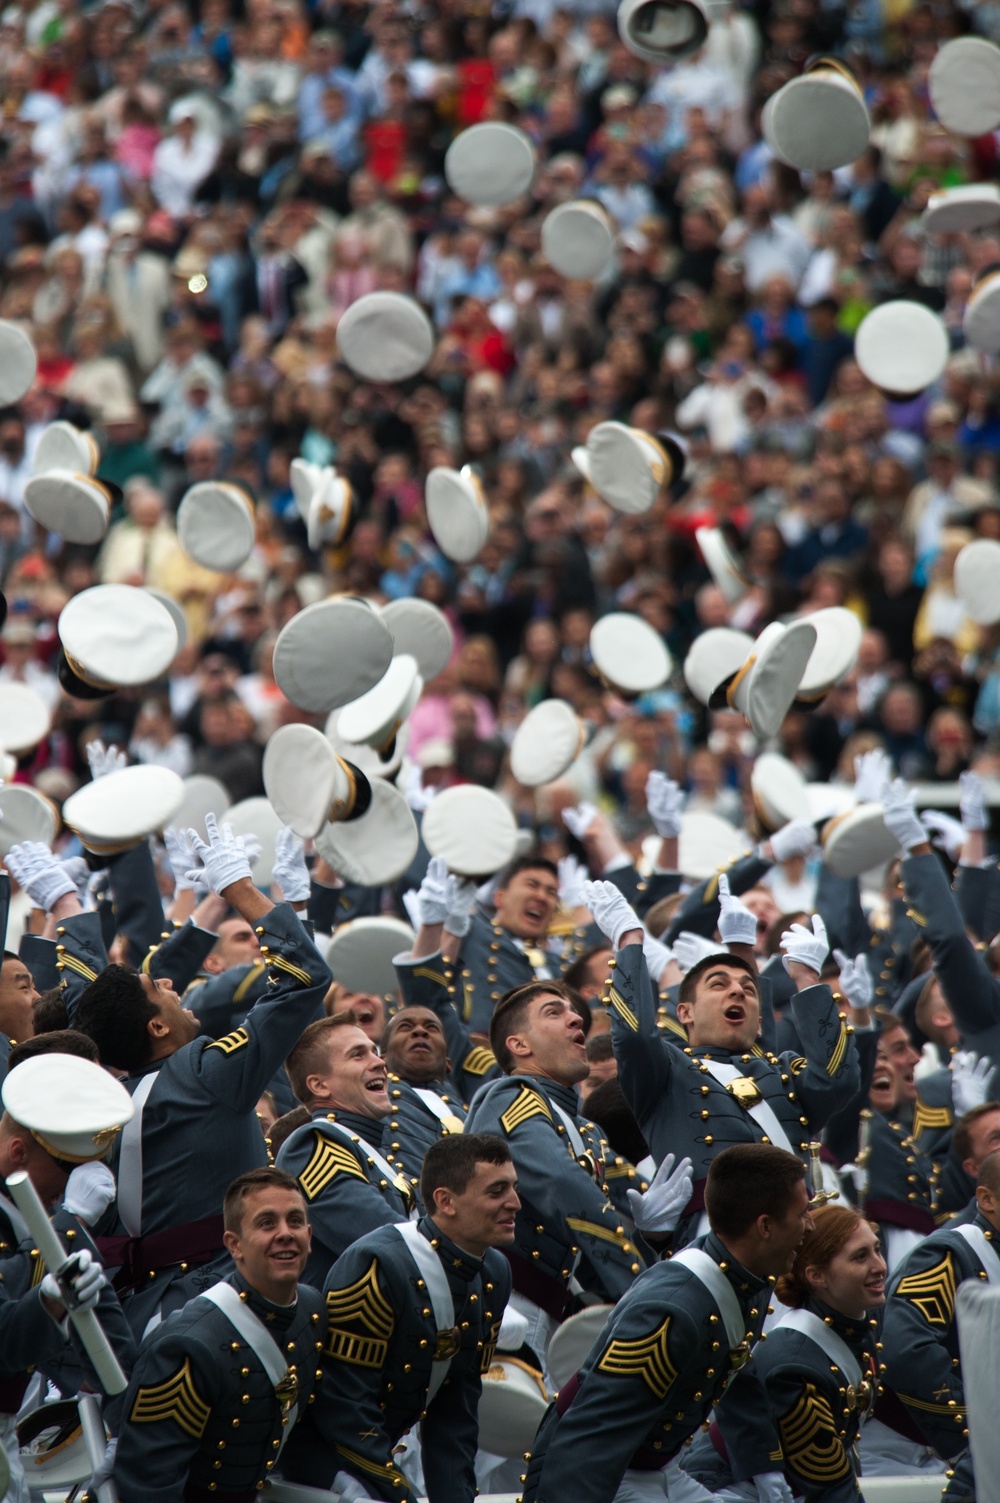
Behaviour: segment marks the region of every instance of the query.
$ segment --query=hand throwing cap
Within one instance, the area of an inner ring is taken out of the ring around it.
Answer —
[[[3,1106],[16,1123],[28,1129],[41,1147],[56,1160],[72,1165],[105,1159],[124,1125],[130,1121],[135,1111],[132,1099],[125,1087],[101,1066],[89,1060],[63,1053],[53,1053],[26,1059],[6,1076],[1,1092]]]

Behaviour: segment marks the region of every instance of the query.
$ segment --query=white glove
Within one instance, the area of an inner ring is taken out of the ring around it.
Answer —
[[[62,896],[76,893],[76,884],[47,846],[43,842],[28,841],[12,845],[5,860],[6,869],[28,895],[34,906],[48,912]]]
[[[727,876],[724,872],[719,878],[718,889],[720,904],[720,916],[718,926],[721,939],[724,944],[742,944],[755,945],[757,934],[757,917],[736,897],[731,895]]]
[[[567,909],[571,910],[585,906],[584,887],[590,876],[587,867],[573,856],[569,855],[558,860],[557,865],[560,903]]]
[[[834,949],[833,954],[840,971],[840,988],[852,1008],[861,1010],[869,1007],[873,1001],[874,991],[866,954],[862,953],[853,961],[841,949]]]
[[[402,895],[401,900],[412,928],[416,931],[421,927],[421,912],[418,892],[414,889],[410,889]]]
[[[764,1474],[759,1474],[753,1479],[758,1493],[759,1503],[794,1503],[794,1496],[788,1483],[783,1473],[775,1471]]]
[[[966,831],[963,824],[939,810],[928,809],[922,811],[919,817],[921,823],[932,843],[945,851],[951,861],[957,860],[965,841]]]
[[[982,779],[974,771],[960,773],[960,809],[961,823],[966,831],[985,831],[990,823],[986,802],[985,788]]]
[[[205,827],[210,841],[207,845],[193,828],[188,830],[188,837],[195,854],[204,869],[203,874],[195,867],[187,873],[188,880],[193,882],[203,875],[211,890],[219,894],[236,882],[251,879],[251,870],[243,838],[234,835],[231,826],[224,822],[220,833],[214,813],[205,815]]]
[[[163,832],[163,840],[169,864],[174,877],[175,894],[189,890],[196,891],[200,888],[207,891],[203,870],[196,870],[196,858],[194,849],[189,840],[186,832],[176,827],[167,827]]]
[[[508,1304],[504,1310],[496,1345],[498,1350],[516,1353],[527,1340],[530,1327],[529,1318]]]
[[[642,923],[617,887],[610,882],[603,880],[589,881],[584,884],[584,904],[591,914],[596,924],[612,944],[617,947],[621,936],[632,930],[642,930]]]
[[[780,942],[783,952],[783,963],[787,972],[790,962],[798,962],[820,974],[829,951],[828,937],[822,918],[816,913],[812,918],[812,930],[800,924],[793,924],[790,929],[782,934]]]
[[[952,1058],[950,1066],[952,1077],[952,1093],[954,1113],[957,1120],[973,1109],[992,1099],[991,1093],[996,1072],[993,1061],[987,1056],[977,1057],[974,1051],[958,1051]]]
[[[259,838],[252,832],[248,832],[239,838],[242,842],[247,861],[251,869],[256,865],[263,851],[263,847]]]
[[[854,757],[855,783],[853,794],[856,803],[871,803],[878,802],[884,785],[890,780],[892,769],[891,759],[881,747]]]
[[[118,1436],[113,1436],[107,1443],[103,1458],[93,1473],[87,1490],[92,1496],[97,1497],[99,1489],[112,1479],[114,1467],[118,1440]]]
[[[332,1503],[376,1503],[365,1490],[363,1484],[349,1474],[341,1471],[335,1475],[332,1490]]]
[[[648,812],[657,833],[661,838],[671,838],[680,835],[683,801],[683,796],[679,786],[660,771],[654,770],[648,776],[645,792]]]
[[[116,1184],[113,1173],[105,1162],[93,1161],[78,1165],[71,1171],[65,1187],[63,1205],[66,1210],[90,1226],[94,1226],[116,1197]]]
[[[275,836],[275,857],[272,866],[272,880],[280,887],[284,900],[290,903],[304,903],[309,899],[311,882],[304,856],[304,842],[296,836],[291,829],[284,827]]]
[[[633,1221],[637,1230],[648,1233],[662,1235],[673,1231],[690,1199],[692,1188],[692,1160],[686,1157],[675,1167],[675,1156],[669,1152],[657,1170],[647,1190],[643,1192],[630,1189],[626,1192]]]
[[[102,1266],[87,1249],[83,1249],[67,1260],[58,1277],[52,1272],[46,1273],[39,1287],[42,1295],[74,1312],[93,1310],[98,1302],[101,1290],[107,1283]]]
[[[685,974],[702,960],[714,955],[729,958],[726,951],[722,950],[719,944],[690,931],[683,931],[673,942],[673,956],[683,974]]]
[[[86,902],[89,884],[93,874],[84,856],[66,858],[59,863],[63,870],[74,884],[82,904]]]
[[[652,981],[658,984],[667,967],[673,959],[673,953],[670,947],[644,932],[643,943],[643,952],[649,974]]]
[[[791,820],[768,838],[776,862],[782,862],[796,856],[807,856],[816,845],[816,832],[814,826],[806,820]]]
[[[562,819],[569,830],[577,839],[582,841],[598,813],[596,806],[587,802],[583,802],[574,807],[568,807],[562,811]]]
[[[868,1167],[854,1163],[849,1163],[839,1167],[837,1171],[839,1177],[844,1188],[851,1186],[859,1199],[866,1197],[870,1182],[870,1172]]]
[[[883,817],[886,826],[906,853],[916,846],[927,842],[927,834],[915,813],[915,793],[902,778],[897,778],[883,787],[880,800],[883,806]]]
[[[463,937],[469,932],[477,900],[477,889],[475,883],[470,880],[461,880],[451,875],[448,879],[447,898],[447,910],[444,922],[445,931],[457,937]]]
[[[410,809],[416,812],[426,812],[438,792],[435,787],[424,787],[422,780],[422,770],[416,763],[410,763],[407,767],[401,790]]]
[[[418,892],[422,926],[435,926],[443,923],[448,914],[450,892],[449,887],[449,877],[446,860],[442,857],[431,857],[427,870]]]
[[[100,739],[88,743],[86,752],[92,778],[95,781],[108,774],[125,768],[128,764],[127,754],[112,747],[108,748]]]

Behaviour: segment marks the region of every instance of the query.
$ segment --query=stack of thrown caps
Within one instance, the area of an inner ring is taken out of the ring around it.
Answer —
[[[363,813],[352,819],[327,822],[315,836],[316,851],[343,880],[370,887],[378,887],[394,882],[406,872],[416,857],[419,846],[419,831],[413,814],[401,793],[385,778],[375,777],[370,780],[370,804]]]
[[[922,305],[905,299],[897,299],[880,305],[869,312],[862,321],[855,336],[855,358],[864,376],[891,400],[906,401],[932,384],[944,371],[950,352],[948,333],[940,317]]]
[[[293,460],[290,469],[291,486],[298,511],[307,528],[308,543],[311,550],[317,552],[324,546],[339,547],[348,539],[357,518],[357,501],[352,487],[346,479],[338,475],[333,467],[316,465],[298,458]]]
[[[705,7],[697,0],[622,0],[617,12],[617,25],[620,38],[629,51],[644,61],[663,65],[684,58],[702,46],[708,34],[709,22]]]
[[[928,73],[928,90],[935,113],[946,130],[957,135],[974,138],[987,134],[1000,125],[1000,50],[992,42],[976,37],[960,37],[947,42],[936,53]]]
[[[157,680],[167,672],[178,651],[178,634],[172,615],[148,590],[115,584],[93,587],[72,598],[63,609],[57,625],[62,648],[58,668],[59,681],[66,692],[78,699],[100,699],[122,688],[137,687]]]
[[[185,494],[178,509],[176,522],[178,539],[186,554],[203,567],[224,573],[231,573],[243,566],[252,553],[255,537],[255,509],[253,500],[241,486],[225,481],[196,482]]]
[[[390,996],[398,990],[398,982],[393,963],[393,957],[411,950],[415,936],[412,928],[399,919],[388,917],[363,917],[339,926],[327,948],[326,959],[335,981],[351,992]]]
[[[610,613],[597,620],[591,631],[589,643],[593,664],[604,683],[624,697],[635,697],[662,687],[670,676],[672,665],[670,654],[658,633],[639,616],[626,613]]]
[[[769,835],[791,820],[812,820],[812,812],[805,780],[798,768],[785,757],[776,753],[763,753],[756,758],[751,774],[751,795],[756,816],[763,831]]]
[[[502,207],[517,200],[530,189],[535,174],[536,154],[530,138],[518,128],[501,122],[484,122],[463,130],[449,146],[444,163],[445,178],[452,191],[470,203],[483,207]]]
[[[279,634],[274,649],[273,672],[280,689],[293,704],[309,713],[326,714],[358,699],[382,679],[388,669],[394,652],[393,636],[381,613],[364,600],[344,597],[317,602],[293,616]]]
[[[703,558],[715,584],[721,590],[728,605],[734,605],[746,594],[749,584],[741,569],[740,563],[730,548],[723,531],[719,528],[699,527],[694,534]]]
[[[382,760],[389,760],[394,754],[396,736],[420,698],[424,684],[415,657],[407,652],[394,655],[381,680],[360,697],[342,708],[338,718],[338,733],[349,741],[374,748]]]
[[[776,735],[795,699],[818,635],[807,618],[788,624],[771,623],[754,642],[745,634],[726,628],[711,629],[697,637],[684,663],[684,677],[694,696],[711,709],[726,705],[739,711],[757,736],[768,737]]]
[[[13,844],[29,841],[37,841],[51,847],[55,840],[60,826],[59,814],[55,805],[34,787],[11,783],[0,788],[0,857],[5,857]]]
[[[596,280],[611,264],[615,243],[615,229],[610,216],[599,201],[579,199],[558,206],[548,214],[542,224],[541,241],[544,256],[557,272],[570,279]]]
[[[518,829],[508,805],[492,790],[470,785],[460,785],[445,790],[437,795],[423,816],[421,835],[430,855],[444,858],[451,872],[464,877],[484,879],[503,869],[516,855],[518,843]]]
[[[105,536],[112,508],[122,496],[118,488],[95,478],[101,455],[91,434],[61,420],[48,425],[40,437],[34,460],[33,473],[25,488],[25,505],[30,515],[43,527],[70,542],[84,544],[97,543]]]
[[[361,296],[342,314],[336,331],[339,354],[352,371],[365,380],[382,383],[406,380],[418,374],[430,360],[434,347],[434,332],[426,313],[413,298],[395,292],[377,291]]]
[[[6,406],[19,402],[31,388],[37,372],[37,355],[32,341],[19,325],[7,320],[0,320],[0,405]]]
[[[530,711],[517,729],[511,747],[510,758],[512,775],[524,787],[536,787],[554,781],[568,770],[586,746],[591,730],[587,723],[580,719],[564,700],[550,699],[541,702]]]
[[[440,466],[430,469],[425,486],[425,504],[429,526],[436,543],[446,557],[456,562],[468,562],[476,558],[487,541],[489,530],[489,512],[479,479],[469,465],[459,470]]]
[[[870,132],[870,120],[860,85],[852,72],[836,58],[820,57],[810,61],[802,75],[792,79],[767,100],[762,113],[762,132],[774,155],[781,161],[800,170],[825,171],[848,165],[858,159],[867,148]]]
[[[184,783],[178,775],[163,767],[144,765],[124,768],[88,783],[66,800],[63,806],[63,821],[78,837],[86,849],[94,853],[110,855],[127,849],[154,832],[160,832],[173,823],[184,801]]]
[[[990,539],[977,539],[965,545],[957,556],[954,571],[954,589],[972,620],[981,625],[991,625],[1000,620],[1000,543]]]
[[[392,635],[395,653],[406,652],[412,655],[416,661],[419,673],[425,684],[433,680],[444,670],[451,658],[454,646],[454,638],[451,626],[443,612],[432,603],[414,598],[405,598],[387,603],[379,612]]]
[[[980,272],[966,304],[963,316],[963,330],[966,340],[971,347],[986,353],[995,354],[1000,351],[1000,266],[994,264]]]
[[[358,768],[337,755],[327,738],[314,728],[303,725],[287,725],[276,730],[268,740],[263,761],[263,781],[270,805],[281,824],[288,825],[302,839],[315,838],[328,822],[361,818],[371,804],[371,786],[368,779]]]
[[[658,437],[616,421],[598,423],[590,432],[587,439],[585,468],[581,467],[588,481],[607,503],[625,514],[639,514],[649,510],[675,480],[676,458]]]
[[[842,681],[854,668],[860,648],[863,631],[860,621],[854,613],[842,607],[830,607],[812,613],[806,619],[816,632],[816,641],[800,681],[794,701],[796,708],[808,710],[819,704],[836,684]]]

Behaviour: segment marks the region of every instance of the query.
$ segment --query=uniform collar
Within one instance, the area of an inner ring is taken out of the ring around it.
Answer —
[[[571,1116],[575,1118],[581,1113],[579,1099],[575,1087],[564,1085],[546,1076],[536,1076],[528,1074],[510,1076],[516,1081],[523,1080],[540,1089],[547,1097],[560,1106]]]
[[[459,1247],[445,1235],[435,1221],[429,1216],[424,1215],[418,1223],[418,1230],[433,1246],[449,1277],[455,1278],[464,1283],[470,1283],[483,1272],[483,1260],[475,1257]]]
[[[689,1045],[683,1049],[695,1063],[705,1059],[739,1066],[749,1072],[755,1061],[761,1060],[764,1056],[752,1054],[752,1051],[730,1052],[724,1046],[704,1045],[695,1046]]]
[[[298,1298],[290,1305],[277,1305],[267,1299],[249,1284],[238,1272],[234,1272],[227,1281],[235,1288],[248,1307],[267,1327],[271,1331],[287,1332],[298,1314]]]
[[[878,1316],[863,1316],[860,1320],[847,1317],[818,1299],[808,1299],[803,1307],[817,1316],[845,1341],[855,1353],[859,1354],[871,1345],[872,1341],[876,1338],[880,1324]]]
[[[981,1211],[977,1210],[974,1220],[973,1225],[977,1226],[989,1239],[997,1244],[996,1249],[1000,1255],[1000,1235],[992,1224],[983,1216]]]
[[[411,1081],[399,1074],[389,1074],[389,1081],[394,1084],[407,1084],[411,1089],[424,1088],[433,1090],[439,1093],[445,1089],[445,1075],[438,1077],[416,1081]]]
[[[370,1143],[377,1146],[382,1137],[384,1124],[388,1119],[374,1119],[350,1112],[334,1109],[317,1108],[313,1113],[313,1120],[330,1121]]]
[[[694,1244],[701,1247],[722,1269],[737,1295],[743,1305],[752,1303],[756,1294],[768,1287],[770,1281],[753,1274],[735,1260],[730,1252],[716,1235],[712,1231]]]

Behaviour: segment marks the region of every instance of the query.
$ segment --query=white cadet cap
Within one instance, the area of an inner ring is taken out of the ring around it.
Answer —
[[[686,878],[701,881],[713,875],[739,857],[747,853],[749,841],[746,835],[721,817],[707,812],[685,811],[682,815],[678,852],[678,867]]]
[[[740,711],[757,736],[768,737],[777,734],[794,700],[817,638],[817,633],[808,619],[804,618],[786,626],[774,621],[756,639],[750,657],[727,688],[726,697],[731,707]]]
[[[425,503],[429,527],[436,542],[446,557],[456,562],[468,562],[477,557],[487,540],[489,532],[489,514],[479,479],[468,465],[458,471],[449,467],[439,466],[431,469],[425,482]]]
[[[948,333],[941,318],[923,305],[909,300],[900,299],[884,303],[871,310],[862,321],[855,336],[855,358],[865,377],[888,396],[911,397],[932,384],[944,371],[950,352]]]
[[[395,292],[377,291],[362,296],[349,306],[337,323],[336,336],[340,356],[355,374],[368,381],[385,382],[403,381],[418,374],[430,360],[434,347],[434,332],[426,313],[413,298]]]
[[[204,821],[207,814],[212,813],[220,826],[232,802],[229,792],[219,780],[208,775],[194,774],[183,779],[183,797],[181,805],[174,818],[174,823],[179,830],[185,831],[192,827],[204,841],[209,841]]]
[[[954,589],[972,620],[981,625],[990,625],[1000,620],[1000,543],[991,539],[977,539],[963,546],[956,559],[954,569]]]
[[[280,727],[268,740],[263,759],[262,775],[270,806],[281,825],[288,825],[302,839],[314,838],[329,821],[359,817],[369,806],[371,791],[368,779],[355,767],[337,755],[327,738],[317,730],[306,725],[294,724]]]
[[[735,604],[746,594],[749,585],[741,570],[740,564],[730,548],[724,533],[718,528],[700,527],[695,530],[695,537],[705,562],[717,587],[721,590],[728,604]]]
[[[845,785],[826,783],[806,783],[806,794],[809,811],[807,817],[812,823],[823,824],[855,807],[853,789]]]
[[[972,232],[990,227],[1000,221],[1000,188],[994,183],[973,183],[947,188],[931,195],[921,217],[921,225],[928,234]]]
[[[553,1333],[546,1356],[546,1363],[549,1375],[557,1390],[579,1371],[601,1333],[606,1322],[615,1307],[611,1305],[600,1304],[588,1306],[562,1322]]]
[[[762,827],[770,834],[791,820],[810,820],[811,814],[804,777],[796,766],[781,754],[764,752],[756,757],[751,774],[751,791],[754,807]]]
[[[461,876],[482,878],[500,871],[515,857],[517,826],[511,810],[497,794],[485,788],[468,784],[446,789],[437,795],[423,816],[420,834],[430,854],[445,858],[449,871]]]
[[[6,320],[0,320],[0,405],[16,404],[27,393],[35,379],[37,368],[37,355],[32,341],[20,326]]]
[[[989,353],[997,353],[1000,349],[1000,270],[995,265],[979,276],[967,302],[963,316],[963,332],[969,345],[977,350]]]
[[[800,170],[825,171],[845,166],[857,160],[867,148],[870,132],[870,121],[862,91],[852,72],[835,58],[821,57],[810,62],[804,74],[790,80],[771,97],[761,123],[765,140],[778,159]]]
[[[570,456],[572,462],[587,482],[591,483],[591,470],[589,453],[585,445],[579,445],[572,448]]]
[[[261,854],[252,869],[254,883],[259,887],[268,887],[272,880],[276,838],[283,825],[267,798],[257,796],[245,799],[234,804],[226,811],[225,820],[235,836],[255,835],[262,848]]]
[[[17,1421],[16,1430],[21,1464],[26,1476],[32,1479],[28,1486],[43,1494],[51,1490],[64,1495],[78,1484],[86,1482],[93,1472],[93,1465],[89,1458],[76,1398],[42,1404],[28,1411]],[[0,1484],[6,1493],[9,1481],[9,1467],[6,1481],[0,1464]]]
[[[620,38],[629,51],[645,61],[662,64],[681,59],[698,49],[705,41],[710,27],[706,10],[699,0],[622,0],[617,12],[617,25]]]
[[[187,490],[179,506],[176,519],[177,537],[186,554],[204,567],[223,573],[233,572],[244,564],[252,552],[255,538],[255,509],[250,496],[239,486],[223,481],[198,482]]]
[[[174,622],[177,633],[177,653],[181,652],[187,643],[188,635],[187,619],[183,609],[177,600],[172,596],[163,591],[147,585],[143,587],[151,596],[162,604],[168,612]]]
[[[685,681],[696,698],[707,707],[720,708],[725,704],[725,687],[746,661],[753,648],[753,639],[748,633],[725,627],[707,629],[696,637],[684,661],[683,670]]]
[[[12,845],[28,841],[37,841],[51,847],[56,837],[60,823],[57,807],[35,788],[21,784],[5,784],[0,791],[0,857],[6,857]]]
[[[76,834],[87,849],[99,854],[114,854],[135,845],[148,835],[174,823],[184,797],[184,785],[180,777],[168,769],[150,764],[127,767],[108,774],[85,785],[64,801],[63,821]]]
[[[163,604],[144,589],[121,584],[107,584],[86,589],[66,603],[57,622],[64,660],[59,666],[60,681],[69,694],[83,698],[101,697],[120,687],[141,686],[164,676],[177,654],[178,639],[173,617]]]
[[[959,37],[946,42],[937,52],[929,68],[928,87],[931,103],[939,120],[946,130],[958,135],[973,138],[989,133],[1000,124],[1000,50],[992,42],[976,37]]]
[[[65,420],[57,420],[47,425],[40,436],[35,452],[32,469],[36,476],[52,470],[63,470],[91,476],[96,474],[100,459],[99,448],[91,433],[80,429]]]
[[[91,476],[62,469],[51,469],[28,480],[24,493],[25,506],[32,518],[49,531],[72,543],[91,544],[100,542],[107,530],[113,499],[108,488]]]
[[[280,632],[274,648],[273,671],[280,689],[293,704],[311,713],[326,713],[360,698],[384,676],[393,655],[393,637],[381,614],[365,601],[341,598],[320,601],[295,614]]]
[[[338,927],[327,948],[326,959],[335,981],[350,991],[385,996],[398,991],[398,980],[393,964],[393,956],[409,951],[415,938],[414,930],[401,920],[391,917],[361,917]]]
[[[381,615],[392,634],[396,653],[410,653],[416,660],[419,672],[425,684],[438,676],[450,661],[454,645],[454,634],[446,616],[439,608],[430,602],[411,597],[406,597],[390,602],[381,608]]]
[[[499,207],[514,202],[531,188],[536,164],[536,153],[530,138],[518,128],[501,122],[483,122],[463,130],[452,142],[445,155],[444,170],[446,180],[452,191],[476,206]]]
[[[125,1087],[97,1063],[69,1054],[56,1052],[29,1058],[9,1072],[0,1091],[4,1108],[17,1123],[29,1130],[42,1148],[53,1157],[68,1164],[80,1164],[105,1158],[123,1127],[134,1115],[134,1102]]]
[[[404,722],[397,733],[392,757],[384,761],[376,750],[364,744],[350,742],[339,734],[338,725],[341,712],[339,709],[331,712],[327,719],[323,732],[337,755],[350,763],[369,779],[374,780],[393,777],[399,769],[409,741],[410,727],[408,722]]]
[[[396,734],[419,700],[423,687],[423,681],[417,669],[416,659],[408,653],[400,653],[393,657],[383,678],[362,696],[342,708],[338,720],[338,733],[350,741],[371,746],[387,759],[392,757]]]
[[[660,688],[669,677],[672,667],[670,654],[658,633],[640,616],[616,611],[599,618],[591,630],[589,645],[595,667],[606,683],[623,694],[637,695]]]
[[[320,486],[323,476],[334,471],[331,467],[325,467],[309,462],[297,457],[290,462],[290,484],[300,517],[304,522],[308,522],[313,495]]]
[[[568,278],[594,280],[609,266],[613,255],[615,235],[611,220],[600,203],[589,200],[576,200],[558,206],[547,215],[541,226],[541,242],[543,254],[557,272]]]
[[[357,500],[351,483],[331,470],[325,471],[317,488],[312,494],[307,522],[307,538],[310,549],[317,553],[323,546],[339,547],[346,541],[357,518]]]
[[[856,663],[863,633],[861,622],[854,613],[842,607],[828,607],[809,614],[805,619],[815,628],[817,639],[800,682],[796,698],[798,702],[818,702],[853,669]]]
[[[586,447],[589,464],[588,479],[604,500],[618,511],[628,514],[638,514],[649,510],[673,478],[673,467],[667,452],[653,435],[616,421],[606,421],[596,425],[589,433]]]
[[[873,869],[898,856],[901,850],[898,840],[885,825],[882,804],[860,804],[831,819],[821,832],[824,865],[837,877],[855,877]]]
[[[402,794],[389,782],[376,777],[370,785],[371,804],[364,813],[351,821],[325,824],[315,837],[317,853],[346,881],[372,887],[378,887],[394,882],[406,872],[417,855],[420,836],[414,816]]]
[[[535,787],[552,781],[566,772],[586,745],[589,729],[564,700],[548,699],[535,706],[526,716],[515,733],[510,752],[511,771],[517,782],[526,787]]]
[[[35,747],[49,734],[52,718],[49,708],[36,690],[16,682],[0,683],[0,745],[4,750],[21,756]]]
[[[495,1455],[511,1458],[519,1458],[532,1447],[539,1424],[548,1406],[549,1398],[541,1374],[520,1359],[497,1353],[490,1367],[483,1374],[478,1410],[478,1435],[480,1448]]]

